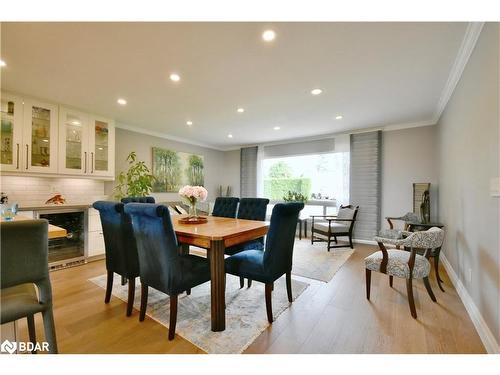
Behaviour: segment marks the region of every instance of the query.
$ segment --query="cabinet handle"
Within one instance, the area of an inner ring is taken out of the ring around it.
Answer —
[[[91,152],[91,173],[94,173],[94,154],[95,153]]]
[[[19,162],[20,146],[18,142],[16,145],[16,154],[17,156],[16,169],[19,169]]]
[[[84,173],[87,173],[87,152],[84,152]]]
[[[27,143],[26,145],[26,170],[28,170],[29,162],[28,164],[29,151],[29,147]]]

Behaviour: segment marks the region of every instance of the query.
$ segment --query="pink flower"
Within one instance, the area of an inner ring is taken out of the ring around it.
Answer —
[[[204,187],[200,186],[194,186],[186,185],[179,190],[179,195],[187,199],[191,202],[193,201],[195,202],[199,200],[204,202],[207,198],[208,194],[208,192]]]

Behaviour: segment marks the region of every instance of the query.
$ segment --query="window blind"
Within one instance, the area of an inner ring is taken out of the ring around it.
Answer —
[[[381,197],[381,155],[382,131],[378,131],[368,133],[352,134],[350,138],[350,200],[352,205],[359,206],[357,219],[354,231],[354,237],[357,239],[372,240],[377,233],[380,227]]]
[[[241,148],[240,159],[240,197],[257,197],[257,165],[258,147],[256,146],[254,147]]]

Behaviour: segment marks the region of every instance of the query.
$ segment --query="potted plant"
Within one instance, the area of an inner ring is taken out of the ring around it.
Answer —
[[[288,192],[283,198],[284,201],[287,202],[300,202],[307,203],[308,199],[306,196],[299,192],[295,192],[289,191]]]
[[[114,187],[115,194],[115,198],[119,200],[124,197],[129,196],[141,197],[142,196],[148,196],[152,189],[152,185],[156,178],[151,173],[150,169],[146,165],[144,161],[137,161],[136,153],[133,150],[127,157],[127,162],[129,163],[129,167],[127,171],[122,171],[118,176],[118,184]]]

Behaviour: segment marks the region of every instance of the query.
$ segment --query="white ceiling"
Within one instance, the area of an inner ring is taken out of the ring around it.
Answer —
[[[344,131],[396,124],[431,122],[466,31],[467,23],[26,23],[1,23],[1,57],[8,65],[2,69],[2,89],[47,99],[114,118],[119,123],[223,149],[241,145],[320,135]],[[269,27],[278,33],[273,43],[262,42],[261,33]],[[175,85],[168,78],[171,71],[181,74],[181,81]],[[324,89],[322,95],[312,97],[310,90],[317,87]],[[117,105],[116,101],[121,96],[129,102],[125,107]],[[242,115],[235,111],[240,106],[246,109]],[[334,119],[337,114],[344,115],[341,121]],[[186,126],[187,120],[193,120],[193,127]],[[282,130],[274,131],[273,126],[280,126]]]

